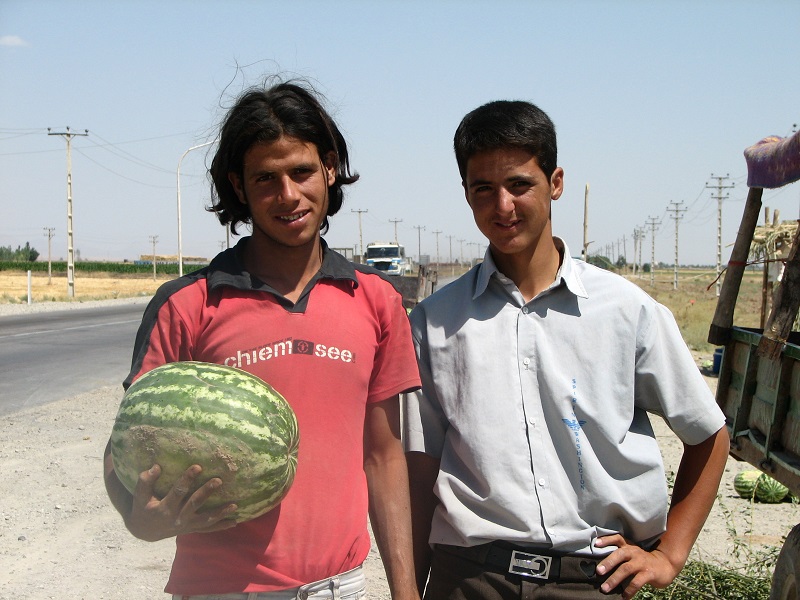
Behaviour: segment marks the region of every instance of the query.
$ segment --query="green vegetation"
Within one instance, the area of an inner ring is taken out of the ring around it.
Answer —
[[[0,246],[0,261],[16,261],[28,263],[32,263],[36,261],[39,255],[38,251],[30,246],[30,244],[26,242],[25,247],[18,246],[16,250],[12,250],[12,246]]]
[[[95,261],[80,261],[75,263],[75,271],[86,273],[104,273],[125,275],[142,274],[152,274],[153,270],[152,262],[126,262],[122,263]],[[0,271],[19,271],[48,272],[48,263],[40,261],[34,262],[23,262],[16,260],[0,260]],[[161,274],[178,275],[178,263],[156,263],[156,271]],[[67,263],[63,261],[52,261],[51,265],[53,276],[67,273]],[[205,266],[201,264],[184,264],[184,273],[192,272]]]

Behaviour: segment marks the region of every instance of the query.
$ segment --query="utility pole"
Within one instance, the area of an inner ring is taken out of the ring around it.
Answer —
[[[436,230],[432,232],[436,237],[436,265],[437,273],[440,265],[439,242],[439,234],[443,232],[439,230]]]
[[[397,223],[402,222],[402,219],[391,219],[388,221],[394,224],[394,238],[395,244],[399,244],[398,240],[397,227]]]
[[[623,235],[622,242],[622,252],[621,257],[625,259],[625,271],[627,271],[627,257],[628,259],[627,250],[627,239],[625,235]]]
[[[459,263],[459,267],[463,267],[463,244],[465,241],[465,239],[458,239],[457,241],[459,242],[460,246]]]
[[[416,228],[418,232],[418,265],[421,264],[421,230],[425,230],[425,226],[414,226],[415,230]]]
[[[638,257],[639,267],[639,278],[643,277],[642,276],[643,269],[642,250],[644,239],[644,227],[639,229],[640,234],[639,253]]]
[[[678,289],[678,242],[679,222],[682,217],[680,213],[684,212],[687,210],[679,208],[684,202],[675,203],[677,202],[671,202],[670,206],[674,208],[668,208],[668,211],[674,214],[670,216],[675,220],[675,247],[674,272],[673,289]]]
[[[153,272],[153,281],[157,280],[156,279],[156,245],[158,241],[158,236],[149,236],[149,240],[152,245],[152,250]]]
[[[587,261],[588,247],[591,242],[588,241],[588,206],[589,186],[588,182],[585,187],[584,211],[583,226],[583,241],[582,258],[585,263],[586,259]]]
[[[651,260],[650,283],[650,287],[654,287],[655,283],[654,281],[655,265],[655,233],[656,229],[661,223],[660,221],[652,217],[649,216],[647,224],[650,225],[651,231]]]
[[[479,249],[478,250],[476,253],[476,258],[480,257],[479,256],[479,252],[480,244],[476,242],[470,242],[469,241],[468,246],[475,246]],[[472,260],[469,262],[472,263]]]
[[[722,194],[722,190],[733,188],[735,184],[723,185],[723,181],[729,179],[729,173],[724,176],[715,176],[712,174],[710,179],[717,179],[717,184],[713,186],[707,184],[705,187],[710,189],[717,188],[717,193],[716,197],[718,204],[718,209],[717,214],[718,218],[717,229],[717,257],[716,272],[717,276],[716,283],[716,296],[719,297],[721,289],[722,257],[722,202],[729,197],[729,193]]]
[[[363,213],[367,213],[369,209],[351,209],[351,213],[358,213],[359,231],[360,254],[363,261],[364,252],[362,231],[362,227],[361,214]]]
[[[637,263],[637,259],[639,244],[639,229],[634,227],[633,236],[633,262],[632,275],[634,278],[637,274],[637,269],[638,265]]]
[[[53,132],[48,127],[48,135],[59,135],[65,138],[66,142],[67,166],[67,238],[68,242],[67,257],[67,269],[68,295],[71,299],[75,295],[74,286],[74,274],[75,270],[74,261],[73,220],[72,189],[71,158],[71,138],[77,136],[88,136],[88,130],[84,130],[84,133],[76,133],[70,132],[70,128],[66,127],[66,132]]]
[[[444,237],[447,237],[449,241],[449,263],[451,266],[451,276],[455,276],[455,268],[453,260],[452,251],[452,241],[454,237],[453,235],[452,234]]]
[[[54,228],[44,227],[45,236],[48,238],[48,285],[51,285],[51,242],[54,235]]]

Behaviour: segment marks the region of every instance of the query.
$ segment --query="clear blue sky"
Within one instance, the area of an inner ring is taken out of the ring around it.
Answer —
[[[353,166],[361,175],[327,236],[330,246],[359,248],[359,209],[364,242],[394,238],[392,219],[399,219],[398,236],[412,254],[436,255],[437,234],[441,259],[474,256],[485,247],[465,202],[451,147],[453,133],[463,114],[485,102],[500,98],[532,100],[552,116],[559,134],[559,163],[566,171],[566,192],[553,208],[554,229],[578,256],[583,239],[584,189],[588,183],[590,252],[613,244],[632,260],[634,230],[653,218],[662,221],[655,238],[655,260],[673,263],[675,225],[667,210],[671,202],[682,202],[679,263],[716,263],[717,207],[710,175],[730,175],[723,214],[723,263],[735,238],[747,191],[743,149],[768,135],[787,136],[800,121],[800,2],[794,0],[674,2],[346,1],[84,1],[0,0],[0,245],[15,247],[29,242],[47,258],[46,226],[54,228],[53,259],[66,257],[66,142],[46,131],[89,131],[89,136],[73,138],[72,159],[75,247],[82,259],[132,259],[152,251],[150,236],[158,236],[157,253],[177,253],[176,168],[187,148],[213,139],[224,107],[238,91],[274,72],[309,77],[325,96],[350,145]],[[209,257],[219,251],[226,232],[203,207],[209,202],[205,148],[188,153],[181,166],[183,254]],[[764,204],[792,220],[800,214],[800,183],[764,193]],[[646,232],[643,259],[650,261],[650,233]]]

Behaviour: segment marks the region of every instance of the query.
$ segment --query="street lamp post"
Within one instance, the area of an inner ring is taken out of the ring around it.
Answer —
[[[213,144],[215,141],[211,141],[188,148],[182,155],[179,160],[176,174],[177,178],[177,240],[179,277],[183,275],[182,235],[181,214],[180,174],[180,167],[183,159],[190,151]]]

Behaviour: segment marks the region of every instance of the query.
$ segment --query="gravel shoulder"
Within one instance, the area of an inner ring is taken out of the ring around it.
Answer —
[[[0,418],[0,574],[0,600],[68,598],[127,600],[162,598],[174,550],[174,540],[146,544],[130,536],[107,499],[102,480],[102,455],[121,395],[121,387],[113,386]],[[752,504],[738,497],[733,490],[733,477],[738,471],[753,468],[729,458],[717,503],[695,547],[694,557],[707,561],[738,563],[733,554],[780,546],[793,525],[800,522],[800,508],[788,502],[774,505]],[[659,418],[654,423],[668,474],[677,472],[682,445]],[[390,598],[380,559],[373,544],[366,566],[370,599],[386,600]],[[36,305],[58,310],[57,303]],[[715,389],[716,379],[707,377],[710,386]]]

